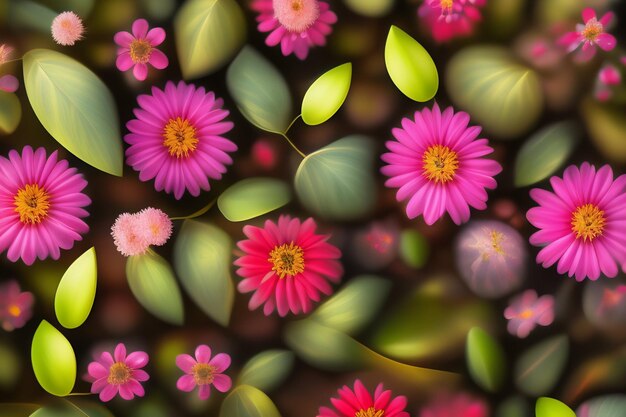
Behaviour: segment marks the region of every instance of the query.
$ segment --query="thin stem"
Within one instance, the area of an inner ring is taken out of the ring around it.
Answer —
[[[215,198],[208,204],[199,210],[187,216],[172,217],[171,220],[183,220],[192,219],[200,216],[204,214],[209,211],[212,206],[214,205],[217,200],[217,198]]]
[[[86,396],[93,395],[95,394],[88,392],[84,392],[86,393],[71,393],[66,396]]]
[[[302,152],[289,138],[286,134],[287,133],[279,133],[280,135],[284,137],[294,150],[300,154],[302,158],[306,158],[307,155]]]
[[[72,402],[68,400],[64,400],[72,406],[82,414],[87,417],[91,417],[88,414],[79,407]]]
[[[17,58],[9,60],[3,62],[2,65],[14,62],[21,61],[24,59],[20,57],[21,58]]]
[[[283,133],[285,136],[291,128],[298,119],[301,118],[301,114],[297,115],[299,116],[296,116],[285,130]]]

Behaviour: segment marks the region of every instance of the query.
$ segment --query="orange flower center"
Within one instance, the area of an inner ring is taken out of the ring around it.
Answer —
[[[424,153],[422,158],[423,164],[423,174],[427,179],[436,183],[445,183],[451,181],[454,177],[459,165],[458,157],[456,152],[452,151],[449,147],[441,145],[432,145]]]
[[[584,242],[588,241],[590,242],[603,234],[604,228],[606,223],[606,219],[604,215],[604,211],[600,210],[596,205],[590,204],[587,204],[580,206],[572,213],[571,222],[572,231],[576,234],[576,238],[582,238]]]
[[[19,189],[14,198],[15,212],[19,214],[20,220],[23,224],[38,224],[46,218],[50,207],[49,194],[37,184],[26,184],[23,188]]]
[[[586,39],[587,41],[594,42],[601,33],[603,33],[603,25],[599,22],[598,22],[596,18],[591,18],[586,24],[584,28],[581,33],[582,37]]]
[[[17,305],[13,304],[9,306],[8,311],[9,315],[13,317],[19,317],[22,312],[21,308]]]
[[[300,247],[292,242],[289,244],[284,244],[276,247],[270,252],[268,261],[273,264],[272,270],[277,272],[276,273],[281,280],[286,276],[294,276],[304,271],[305,262],[304,261],[304,250]]]
[[[454,1],[452,0],[440,0],[440,6],[442,10],[442,12],[450,12],[452,9]]]
[[[110,368],[108,377],[107,382],[112,385],[121,385],[127,383],[130,379],[132,374],[131,370],[125,363],[121,362],[115,362]]]
[[[369,407],[368,409],[362,409],[356,412],[354,416],[355,417],[383,417],[385,413],[385,410],[377,410],[373,407]]]
[[[319,16],[319,6],[317,0],[273,0],[274,15],[281,25],[291,32],[300,33],[305,31],[315,23]]]
[[[207,385],[213,382],[216,369],[215,367],[210,365],[206,363],[196,363],[192,368],[192,373],[195,381],[197,385]]]
[[[168,148],[169,154],[179,159],[182,158],[188,158],[190,154],[196,150],[199,141],[196,136],[196,129],[188,120],[178,117],[175,119],[170,119],[164,128],[163,135],[164,138],[163,145]]]
[[[534,314],[533,310],[529,309],[525,309],[520,313],[518,315],[519,318],[524,319],[529,319],[534,316]]]
[[[499,254],[504,254],[504,252],[501,246],[502,242],[504,238],[503,234],[493,229],[490,233],[491,241],[491,246],[494,251]]]
[[[148,62],[151,55],[153,49],[151,45],[147,40],[143,39],[134,39],[130,45],[130,57],[134,63],[142,63],[144,64]]]

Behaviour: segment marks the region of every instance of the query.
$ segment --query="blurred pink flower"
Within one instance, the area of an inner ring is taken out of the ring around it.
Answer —
[[[578,49],[576,59],[581,62],[589,61],[593,58],[596,52],[596,45],[605,51],[609,51],[615,48],[616,44],[616,40],[614,36],[605,32],[607,24],[609,25],[614,16],[614,12],[609,12],[604,15],[598,20],[594,9],[590,8],[585,8],[582,13],[584,24],[577,24],[576,31],[569,32],[562,36],[558,41],[559,44],[567,48],[568,53]]]
[[[9,332],[24,326],[32,316],[32,309],[34,302],[34,295],[30,292],[22,292],[20,287],[17,281],[13,280],[0,285],[0,325],[4,330]]]
[[[489,417],[489,407],[484,401],[472,397],[464,393],[459,393],[453,395],[447,394],[436,398],[420,410],[419,417]]]
[[[149,236],[143,231],[140,217],[137,214],[123,213],[118,216],[111,229],[111,233],[114,239],[114,243],[118,251],[125,256],[132,256],[142,254],[146,252],[150,244],[147,238]]]
[[[10,58],[13,51],[13,48],[5,44],[0,44],[0,65],[2,65],[9,61]]]
[[[19,82],[17,78],[15,76],[11,75],[5,75],[0,77],[0,90],[11,93],[16,92],[19,87]]]
[[[621,81],[621,75],[619,70],[615,66],[611,65],[604,65],[600,70],[598,74],[598,80],[603,84],[612,86],[619,85]]]
[[[509,321],[507,327],[509,333],[520,338],[524,338],[528,336],[533,329],[538,325],[543,326],[549,326],[554,320],[554,297],[550,295],[544,295],[538,298],[536,290],[528,290],[514,298],[504,312],[504,317]]]
[[[407,398],[403,396],[392,397],[392,392],[389,390],[384,390],[382,383],[377,386],[373,396],[370,393],[359,379],[356,379],[353,389],[345,385],[338,390],[339,398],[331,398],[330,401],[336,410],[326,407],[320,407],[317,417],[410,417],[409,413],[404,411],[407,405]]]
[[[436,42],[445,42],[457,37],[464,37],[472,34],[475,26],[482,18],[479,8],[486,4],[486,0],[425,0],[418,10],[418,15],[423,23],[431,33]]]
[[[198,385],[198,394],[200,399],[207,400],[210,396],[211,385],[214,385],[217,390],[223,393],[229,391],[232,385],[231,378],[223,373],[231,365],[231,358],[228,354],[220,353],[211,358],[211,349],[206,345],[199,345],[195,351],[195,359],[191,356],[187,354],[181,354],[176,357],[176,365],[186,374],[179,378],[177,382],[177,388],[182,391],[190,392]]]
[[[149,245],[163,246],[171,236],[172,230],[172,221],[163,211],[152,207],[148,207],[137,213],[139,230]]]
[[[52,37],[57,44],[65,46],[73,46],[77,41],[82,39],[84,31],[84,27],[81,19],[75,12],[67,11],[59,14],[52,22],[51,29]]]
[[[259,166],[266,170],[270,170],[274,168],[278,161],[278,157],[276,148],[273,142],[263,139],[259,139],[252,144],[251,152],[253,159]]]
[[[116,346],[113,357],[109,352],[102,352],[97,360],[92,362],[88,366],[88,374],[87,379],[92,382],[91,393],[98,394],[101,401],[107,402],[112,399],[119,393],[120,397],[126,400],[132,400],[136,394],[140,397],[144,396],[145,392],[143,386],[139,383],[149,380],[149,375],[141,369],[148,363],[149,358],[147,353],[140,351],[130,353],[127,357],[126,352],[126,347],[122,342]]]
[[[167,56],[155,47],[159,45],[165,40],[166,34],[162,28],[158,27],[149,30],[149,23],[144,19],[136,19],[132,25],[132,34],[128,32],[124,31],[117,32],[114,37],[115,43],[119,46],[117,54],[116,66],[121,71],[126,71],[133,67],[133,74],[137,80],[142,81],[147,78],[148,68],[148,63],[157,69],[163,69],[167,67],[169,63]]]

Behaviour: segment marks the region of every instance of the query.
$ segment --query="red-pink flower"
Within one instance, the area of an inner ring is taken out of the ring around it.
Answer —
[[[158,69],[163,69],[167,67],[169,63],[167,56],[155,47],[159,45],[165,40],[166,34],[162,28],[158,27],[149,30],[148,22],[144,19],[136,19],[132,25],[132,33],[121,31],[115,34],[114,39],[115,43],[119,46],[116,64],[117,68],[121,71],[126,71],[133,67],[133,74],[137,80],[142,81],[146,79],[148,71],[147,63]]]
[[[486,0],[425,0],[419,8],[418,13],[422,23],[429,29],[436,42],[445,42],[457,37],[464,37],[472,34],[475,26],[482,18],[479,8],[486,4]]]
[[[51,30],[52,36],[57,44],[65,46],[72,46],[79,40],[83,38],[84,28],[82,21],[78,15],[70,11],[62,12],[52,21]]]
[[[421,409],[419,417],[489,417],[489,408],[487,404],[481,400],[464,393],[459,393],[452,395],[448,394],[437,397],[427,405]]]
[[[614,36],[606,32],[606,26],[609,25],[614,16],[614,12],[609,12],[604,15],[598,20],[594,9],[590,8],[585,8],[582,13],[584,24],[577,24],[576,31],[568,32],[559,39],[558,43],[566,47],[568,52],[578,49],[576,59],[581,62],[589,61],[593,58],[596,52],[596,45],[605,51],[609,51],[615,48],[616,44],[616,40]]]
[[[34,295],[30,292],[22,292],[20,287],[17,281],[13,280],[0,285],[0,327],[6,331],[12,331],[25,325],[32,316],[32,308],[34,301]]]
[[[337,21],[337,16],[331,11],[328,3],[324,1],[312,0],[253,0],[250,7],[259,14],[257,18],[259,32],[269,32],[265,42],[269,46],[275,46],[280,44],[282,55],[287,56],[293,53],[301,60],[305,60],[311,47],[326,45],[326,38],[332,31],[331,25]]]
[[[177,384],[178,389],[185,392],[191,392],[197,385],[199,398],[206,401],[210,396],[211,384],[219,391],[223,393],[229,391],[232,385],[231,377],[224,374],[224,371],[230,367],[231,359],[229,355],[224,353],[220,353],[211,358],[211,349],[206,345],[199,345],[195,351],[195,359],[191,356],[187,354],[181,354],[176,357],[176,365],[186,374],[178,379]]]
[[[557,273],[562,274],[567,272],[570,277],[575,276],[579,282],[587,278],[594,280],[599,278],[601,273],[609,277],[617,276],[619,262],[626,261],[626,235],[623,229],[626,224],[626,191],[626,175],[622,175],[614,180],[611,166],[605,165],[597,171],[595,167],[586,162],[579,168],[572,165],[565,170],[563,179],[553,176],[550,180],[554,192],[538,189],[532,189],[529,196],[540,205],[527,211],[527,218],[532,225],[540,229],[530,237],[530,243],[537,246],[546,246],[537,254],[537,262],[547,268],[558,262]]]
[[[11,75],[5,75],[0,77],[0,90],[11,93],[16,92],[19,87],[19,82],[17,78],[15,76]]]
[[[470,206],[480,210],[486,209],[487,194],[486,189],[496,188],[494,177],[503,169],[498,162],[482,157],[493,152],[486,138],[477,139],[481,127],[468,127],[469,115],[464,112],[455,112],[450,106],[442,113],[436,103],[432,110],[426,108],[415,113],[413,121],[407,118],[402,119],[402,128],[393,128],[392,133],[397,140],[385,142],[390,152],[382,155],[382,160],[388,164],[381,169],[382,174],[390,177],[385,184],[389,188],[399,188],[396,195],[398,201],[409,200],[405,211],[410,220],[422,214],[426,223],[430,226],[447,212],[457,225],[470,219]]]
[[[546,326],[550,325],[554,320],[554,297],[550,295],[544,295],[538,298],[536,290],[528,290],[514,298],[504,312],[504,317],[509,321],[507,327],[508,331],[513,335],[522,338],[526,338],[537,325]]]
[[[407,405],[407,398],[404,396],[399,396],[392,398],[392,394],[390,390],[384,390],[382,383],[377,385],[373,397],[358,378],[354,384],[354,389],[344,385],[344,387],[338,390],[339,398],[331,398],[331,402],[336,410],[326,407],[320,407],[317,417],[410,417],[409,413],[404,411]]]
[[[132,400],[136,394],[140,397],[144,396],[145,392],[143,386],[139,383],[149,380],[149,375],[142,369],[148,362],[149,358],[146,352],[140,351],[132,352],[127,356],[126,348],[123,343],[119,343],[115,348],[113,357],[109,352],[102,352],[97,360],[92,362],[88,366],[88,374],[87,378],[92,382],[91,393],[99,393],[100,401],[107,402],[112,399],[119,393],[120,397],[126,400]]]
[[[333,290],[329,282],[338,283],[343,273],[343,268],[338,260],[341,256],[340,250],[326,241],[330,236],[315,233],[316,225],[312,217],[303,222],[288,216],[280,216],[277,224],[267,219],[264,228],[248,225],[242,230],[249,239],[238,242],[238,246],[245,254],[234,262],[239,268],[236,273],[244,278],[238,285],[238,290],[243,293],[254,292],[248,307],[253,310],[264,304],[263,312],[268,316],[276,308],[280,316],[285,316],[290,310],[293,314],[308,313],[312,308],[312,302],[320,301],[320,293],[330,295]]]

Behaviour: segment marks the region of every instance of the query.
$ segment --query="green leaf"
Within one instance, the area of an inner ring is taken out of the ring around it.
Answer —
[[[376,183],[373,170],[374,150],[373,141],[366,137],[358,135],[352,135],[334,142],[306,156],[302,161],[295,175],[294,183],[297,195],[305,207],[321,217],[336,220],[345,220],[363,217],[372,209],[376,200]]]
[[[25,403],[5,403],[0,403],[0,417],[28,417],[38,409],[42,406],[37,404]]]
[[[175,268],[184,288],[197,305],[210,317],[223,326],[228,326],[234,299],[234,286],[231,275],[231,253],[233,244],[229,235],[219,228],[211,224],[192,220],[185,220],[176,240],[173,257]]]
[[[422,45],[401,29],[393,24],[389,31],[385,46],[385,62],[387,70],[393,82],[401,92],[414,101],[424,102],[433,98],[438,90],[439,80],[437,69],[433,59]]]
[[[23,366],[21,356],[21,349],[19,353],[12,345],[0,341],[0,368],[3,372],[0,372],[0,390],[7,391],[12,390],[17,385],[18,381],[22,374],[22,370]],[[3,417],[1,411],[0,413],[0,417]],[[0,410],[2,408],[0,402]]]
[[[57,13],[53,10],[38,3],[30,0],[10,0],[8,3],[8,17],[7,21],[10,26],[21,29],[31,29],[36,30],[41,33],[50,36],[51,24]]]
[[[554,388],[565,367],[569,352],[569,345],[567,336],[559,335],[544,341],[532,347],[527,351],[522,354],[515,366],[515,382],[517,387],[525,394],[536,397],[546,394]]]
[[[245,42],[246,34],[246,23],[242,9],[235,0],[187,0],[180,9],[174,19],[174,29],[177,51],[182,73],[184,79],[198,78],[209,74],[217,70],[232,58]]]
[[[80,401],[74,401],[70,404],[68,400],[64,403],[42,407],[31,414],[30,417],[114,417],[105,407],[95,403]]]
[[[72,347],[68,340],[58,330],[45,320],[42,320],[33,337],[31,349],[31,359],[33,368],[36,378],[43,389],[52,394],[58,396],[66,396],[71,392],[75,384],[77,368],[75,355]]]
[[[622,394],[613,394],[609,395],[605,395],[586,401],[578,410],[578,415],[588,417],[624,417],[626,408],[626,395]],[[585,405],[587,410],[586,414],[581,413],[580,410]]]
[[[488,391],[493,392],[497,391],[503,382],[506,369],[506,361],[503,349],[495,339],[479,327],[474,327],[469,332],[467,337],[466,354],[467,365],[472,378],[479,386]]]
[[[95,247],[92,247],[73,262],[62,277],[56,292],[54,305],[57,318],[60,324],[65,328],[72,329],[81,326],[89,315],[92,308],[96,293],[97,281],[97,268]]]
[[[42,49],[35,49],[26,53],[23,58],[24,76],[24,85],[33,110],[45,129],[63,146],[74,155],[98,169],[113,175],[121,176],[123,168],[123,152],[115,103],[112,95],[104,83],[90,70],[79,62],[58,52]]]
[[[287,204],[291,199],[291,193],[288,185],[282,180],[271,178],[250,178],[239,181],[228,188],[219,196],[217,202],[218,207],[222,213],[229,221],[236,222],[248,220],[263,215]]]
[[[0,91],[0,134],[10,134],[14,132],[20,123],[22,114],[21,105],[17,96],[13,93],[2,91]]]
[[[561,402],[555,399],[546,397],[542,397],[537,400],[535,409],[536,417],[576,417],[575,413],[568,406]]]
[[[541,130],[531,137],[521,148],[516,157],[515,168],[515,185],[519,187],[530,185],[538,182],[548,177],[558,170],[569,158],[573,152],[577,143],[579,129],[572,123],[565,122],[560,122],[547,127]]]
[[[401,233],[400,240],[400,256],[405,263],[411,267],[416,268],[422,268],[426,263],[430,252],[427,239],[420,233],[416,230],[405,230]]]
[[[254,387],[247,385],[241,385],[232,390],[222,403],[219,416],[222,417],[280,417],[280,413],[273,402],[265,393]]]
[[[606,103],[601,103],[590,96],[582,102],[581,108],[581,112],[591,139],[595,146],[599,149],[603,156],[611,161],[622,163],[626,163],[626,118],[623,117],[623,106]]]
[[[172,324],[182,325],[184,317],[182,297],[173,272],[168,262],[159,255],[149,250],[144,254],[127,257],[126,272],[129,286],[133,294],[139,303],[151,313],[162,320]]]
[[[292,102],[288,86],[283,77],[272,64],[251,46],[245,46],[228,68],[226,78],[227,88],[243,116],[251,123],[260,129],[272,132],[285,132],[291,120]]]
[[[347,96],[350,87],[352,75],[352,63],[346,63],[330,70],[319,77],[308,89],[303,99],[301,112],[303,121],[309,125],[318,125],[328,120],[337,112],[344,102]]]
[[[394,4],[394,0],[343,0],[344,4],[355,13],[360,14],[367,17],[380,17],[388,14],[391,10]]]
[[[283,383],[289,375],[293,368],[294,360],[294,356],[292,352],[287,350],[275,350],[269,350],[258,354],[249,360],[245,365],[239,374],[237,385],[249,385],[257,388],[265,392],[272,391]]]
[[[495,413],[495,417],[527,417],[531,415],[530,406],[525,398],[521,396],[514,396],[506,399],[498,406]]]
[[[59,12],[67,11],[70,10],[79,15],[83,19],[87,18],[91,12],[95,4],[95,0],[40,0],[41,3],[46,5],[50,7]]]

